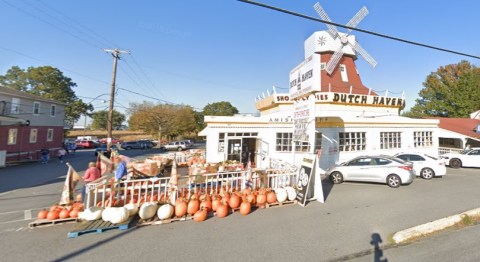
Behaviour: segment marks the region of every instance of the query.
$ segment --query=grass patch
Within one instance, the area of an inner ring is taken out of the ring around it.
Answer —
[[[462,216],[462,220],[463,226],[468,226],[473,224],[473,219],[469,216],[465,214],[463,215]]]

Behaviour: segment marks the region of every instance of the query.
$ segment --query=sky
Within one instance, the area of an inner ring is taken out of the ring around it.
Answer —
[[[209,103],[228,101],[242,113],[255,113],[255,97],[276,86],[278,92],[287,92],[289,72],[304,59],[303,43],[313,32],[327,29],[324,24],[270,10],[233,0],[159,1],[86,0],[80,1],[48,0],[0,0],[0,74],[4,74],[12,66],[28,67],[50,65],[60,69],[78,85],[74,90],[79,98],[94,105],[96,110],[106,109],[112,73],[112,57],[102,50],[117,48],[132,52],[121,56],[117,73],[116,109],[122,112],[133,102],[166,102],[189,105],[200,111]],[[357,27],[363,29],[474,55],[479,55],[478,13],[480,1],[472,0],[447,1],[427,0],[379,1],[323,0],[319,2],[335,23],[346,24],[363,5],[369,9],[369,14]],[[377,91],[385,91],[399,95],[404,91],[408,108],[414,105],[426,77],[438,67],[466,60],[478,66],[477,59],[424,48],[394,41],[355,31],[356,39],[378,63],[374,69],[360,57],[356,63],[364,85]],[[265,3],[317,18],[313,5],[318,1],[302,0],[289,1],[261,0]]]

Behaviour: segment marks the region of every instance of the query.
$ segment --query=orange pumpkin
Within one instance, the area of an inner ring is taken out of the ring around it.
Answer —
[[[251,206],[250,202],[246,201],[243,201],[240,206],[240,214],[244,215],[248,215],[251,211]]]
[[[207,217],[207,210],[205,209],[200,209],[202,210],[198,210],[194,215],[194,221],[199,222],[205,221]]]
[[[276,194],[272,191],[268,193],[267,196],[267,202],[271,204],[276,202],[277,201]]]
[[[59,217],[61,219],[66,219],[66,218],[70,217],[70,211],[66,209],[65,209],[61,211],[60,210]]]
[[[54,220],[59,218],[59,211],[55,210],[51,211],[50,210],[47,214],[46,218],[49,220]]]
[[[217,211],[218,206],[221,205],[221,200],[217,198],[213,200],[212,203],[212,209],[214,212]]]
[[[262,192],[261,192],[257,195],[256,202],[260,205],[262,205],[266,203],[267,201],[267,196]]]
[[[187,208],[187,213],[191,215],[193,215],[198,211],[200,207],[200,203],[198,199],[194,199],[192,198],[189,202]]]
[[[187,211],[187,203],[184,201],[177,201],[175,205],[175,216],[180,217],[186,215]]]
[[[206,199],[200,203],[200,209],[204,209],[208,212],[212,210],[212,201],[210,199]]]
[[[240,197],[236,194],[235,193],[231,195],[229,201],[228,200],[229,205],[232,209],[234,208],[238,208],[240,205],[241,201]]]
[[[217,209],[216,212],[217,217],[222,218],[226,217],[228,214],[228,206],[225,204],[220,204]]]
[[[47,215],[49,211],[48,211],[45,209],[44,209],[40,211],[37,216],[38,219],[46,219],[47,217]]]
[[[70,211],[70,214],[69,214],[71,218],[77,218],[78,216],[79,210],[77,209],[72,209],[74,210]]]

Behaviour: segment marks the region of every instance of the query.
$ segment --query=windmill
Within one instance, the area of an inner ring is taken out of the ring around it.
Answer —
[[[349,38],[349,34],[342,33],[338,31],[336,26],[331,24],[326,24],[328,29],[327,31],[330,35],[336,42],[338,46],[335,50],[332,56],[328,62],[325,69],[329,76],[332,74],[344,53],[344,48],[348,46],[352,48],[356,52],[360,54],[372,67],[375,67],[377,63],[374,58],[369,55],[363,47],[353,38]],[[346,25],[346,26],[354,28],[361,22],[368,13],[368,9],[366,7],[362,7],[351,19]],[[331,22],[330,18],[325,11],[318,2],[314,6],[315,10],[318,14],[324,21]],[[353,30],[348,29],[349,33]]]

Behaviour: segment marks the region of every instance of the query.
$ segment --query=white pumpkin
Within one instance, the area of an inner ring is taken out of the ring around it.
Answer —
[[[109,207],[105,208],[101,214],[101,217],[103,221],[108,221],[106,222],[110,221],[110,220],[114,207]]]
[[[161,205],[157,212],[158,217],[162,220],[171,218],[174,212],[174,208],[172,205],[168,204]]]
[[[296,199],[297,194],[296,190],[292,187],[285,187],[286,190],[288,195],[288,200],[292,201]]]
[[[110,214],[109,213],[110,221],[111,223],[116,224],[122,223],[128,220],[129,216],[129,210],[124,207],[119,207],[117,208],[111,208],[112,210]]]
[[[138,204],[130,203],[124,206],[129,212],[129,216],[133,216],[137,214],[139,209]]]
[[[281,203],[287,200],[288,194],[287,196],[287,191],[283,188],[276,188],[275,191],[276,197],[278,202]]]
[[[145,219],[149,219],[153,217],[154,217],[157,212],[158,207],[157,203],[153,202],[144,202],[140,208],[139,213],[140,218]]]
[[[103,216],[102,215],[103,208],[99,207],[91,207],[85,210],[79,214],[79,218],[83,219],[84,220],[91,221],[99,219]]]

